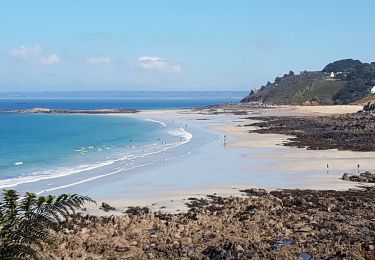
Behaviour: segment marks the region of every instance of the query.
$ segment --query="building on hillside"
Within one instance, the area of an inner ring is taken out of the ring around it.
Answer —
[[[371,93],[374,94],[375,94],[375,86],[373,86],[371,90]]]
[[[336,73],[332,72],[331,71],[330,78],[335,78],[335,74]]]

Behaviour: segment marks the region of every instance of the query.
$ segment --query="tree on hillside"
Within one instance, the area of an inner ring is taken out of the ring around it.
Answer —
[[[372,86],[367,84],[369,83],[361,79],[357,79],[355,80],[349,81],[344,87],[333,96],[333,100],[337,103],[342,104],[348,104],[356,100],[363,98],[368,94],[371,87]]]
[[[63,194],[57,197],[53,196],[41,196],[37,197],[34,193],[26,193],[25,197],[21,198],[17,192],[13,190],[4,190],[2,199],[0,202],[0,259],[38,259],[38,250],[42,249],[42,242],[51,242],[49,230],[58,228],[60,223],[67,220],[78,209],[86,202],[95,202],[88,197],[75,194]]]
[[[321,71],[324,72],[329,73],[333,72],[337,73],[338,72],[345,72],[352,68],[363,65],[362,64],[362,62],[358,60],[348,59],[343,59],[345,60],[341,60],[330,63]]]
[[[291,76],[292,76],[296,74],[292,71],[289,71],[288,75]]]

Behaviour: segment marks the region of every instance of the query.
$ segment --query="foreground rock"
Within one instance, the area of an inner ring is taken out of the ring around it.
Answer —
[[[146,210],[131,210],[127,215],[110,217],[78,216],[67,225],[55,234],[55,243],[51,245],[44,245],[43,259],[185,259],[344,259],[375,259],[375,188],[366,188],[362,190],[336,191],[283,190],[268,193],[263,190],[253,189],[244,190],[244,196],[223,198],[215,196],[200,199],[192,198],[188,200],[189,212],[173,215],[153,213]]]
[[[327,149],[350,150],[355,151],[375,151],[375,113],[357,113],[355,114],[350,114],[330,116],[310,117],[250,117],[247,119],[257,120],[262,122],[253,123],[246,126],[255,126],[260,128],[249,132],[263,133],[284,134],[293,136],[284,145],[297,147],[301,148],[316,149],[322,150]]]
[[[369,102],[364,106],[363,111],[364,112],[375,112],[375,104],[370,102]]]
[[[103,202],[102,202],[101,206],[98,208],[104,211],[105,212],[116,211],[116,209],[117,208],[113,207],[107,203]]]
[[[345,173],[342,177],[343,180],[351,181],[355,182],[370,183],[375,183],[375,174],[373,174],[367,171],[368,172],[360,173],[359,175],[355,175],[347,173]]]

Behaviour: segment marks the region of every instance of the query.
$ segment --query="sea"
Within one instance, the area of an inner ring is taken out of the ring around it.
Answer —
[[[8,188],[24,190],[30,190],[37,193],[41,193],[57,189],[135,168],[146,166],[155,163],[162,163],[163,159],[171,159],[171,155],[178,157],[184,154],[182,147],[195,138],[193,133],[186,126],[176,124],[172,121],[162,122],[148,118],[130,117],[122,115],[49,114],[8,113],[4,111],[37,108],[80,110],[88,110],[109,108],[145,110],[195,108],[226,103],[238,103],[243,93],[234,92],[232,96],[188,97],[184,96],[180,97],[156,98],[93,98],[13,98],[0,99],[0,189]]]

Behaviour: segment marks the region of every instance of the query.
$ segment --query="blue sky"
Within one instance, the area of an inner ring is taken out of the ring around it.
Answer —
[[[344,58],[355,58],[366,62],[375,61],[375,34],[373,12],[375,8],[375,1],[370,0],[344,1],[330,1],[228,0],[148,0],[97,1],[93,0],[31,1],[3,0],[0,4],[0,90],[194,90],[249,90],[263,84],[288,71],[319,70],[331,61]]]

